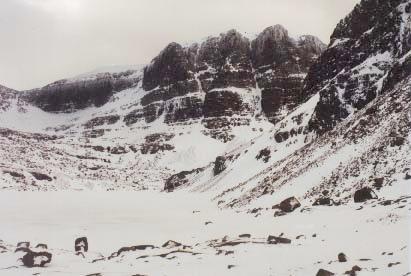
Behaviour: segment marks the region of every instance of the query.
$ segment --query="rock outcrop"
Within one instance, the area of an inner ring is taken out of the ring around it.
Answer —
[[[376,199],[378,198],[374,191],[370,188],[369,187],[365,187],[358,190],[354,193],[354,202],[358,203],[368,201],[366,200]]]
[[[338,24],[331,37],[331,41],[328,47],[310,69],[304,84],[304,94],[309,95],[320,92],[320,100],[315,110],[315,114],[310,122],[310,129],[321,135],[334,127],[337,123],[358,110],[363,108],[379,94],[384,93],[402,79],[409,75],[410,61],[407,55],[411,48],[411,17],[409,0],[392,0],[384,1],[362,0],[349,15]]]
[[[114,93],[134,86],[138,83],[140,77],[134,69],[129,71],[117,73],[101,73],[85,77],[81,77],[72,79],[65,79],[54,82],[41,88],[25,91],[22,98],[26,101],[48,112],[62,112],[67,113],[72,112],[92,106],[101,106],[107,103]]]
[[[135,111],[135,115],[144,117],[147,122],[151,122],[165,113],[165,121],[170,124],[204,117],[205,126],[211,120],[215,125],[226,118],[234,115],[245,116],[258,112],[262,109],[272,122],[275,122],[307,98],[302,96],[302,81],[310,66],[324,49],[325,45],[313,36],[303,36],[297,39],[290,38],[286,30],[279,25],[265,29],[253,42],[234,29],[215,37],[210,37],[200,44],[194,44],[184,47],[176,43],[169,44],[144,70],[143,87],[148,92],[141,101],[143,108],[140,112]],[[261,100],[258,87],[261,87]],[[149,113],[148,109],[154,111]]]
[[[275,123],[282,119],[286,114],[311,96],[312,93],[302,93],[303,81],[310,67],[326,47],[318,38],[308,35],[302,36],[296,40],[290,37],[287,30],[282,25],[277,25],[265,29],[252,43],[252,56],[253,62],[256,72],[256,77],[258,85],[261,90],[261,103],[262,109],[268,118]]]

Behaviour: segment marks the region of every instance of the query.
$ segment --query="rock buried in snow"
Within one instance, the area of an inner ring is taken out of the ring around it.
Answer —
[[[18,242],[17,244],[17,248],[29,248],[30,246],[30,242]]]
[[[374,191],[370,188],[369,187],[365,187],[358,190],[354,193],[354,202],[358,203],[368,201],[366,200],[376,199],[378,198]]]
[[[330,276],[335,275],[335,274],[329,271],[322,269],[321,269],[317,272],[316,276]]]
[[[274,217],[277,217],[287,215],[285,214],[287,213],[280,210],[279,210],[274,213]]]
[[[49,176],[43,173],[35,172],[31,172],[31,173],[33,176],[34,177],[38,180],[41,181],[52,181],[52,178]]]
[[[122,253],[135,251],[140,250],[154,249],[156,247],[152,245],[136,245],[134,246],[124,247],[120,248],[117,252],[112,253],[108,258],[108,259],[112,259],[112,258],[120,256]]]
[[[14,252],[16,253],[19,252],[24,252],[25,253],[30,251],[30,249],[25,247],[20,247],[16,248]]]
[[[322,198],[318,198],[313,204],[313,206],[320,206],[318,205],[326,206],[330,206],[334,205],[334,202],[331,198],[327,197],[320,197]]]
[[[80,237],[75,240],[75,251],[78,252],[87,252],[88,250],[88,241],[86,237]]]
[[[226,158],[223,156],[218,156],[215,161],[214,166],[213,172],[215,176],[219,174],[225,170],[226,168],[226,163],[225,165]]]
[[[41,244],[37,244],[35,248],[46,249],[48,249],[48,246],[45,244],[39,243]]]
[[[52,254],[48,252],[35,252],[29,251],[22,257],[22,261],[25,267],[44,267],[46,263],[50,263],[52,258]]]
[[[168,241],[161,246],[164,248],[169,248],[167,249],[178,247],[182,245],[181,243],[171,240]]]
[[[347,259],[345,254],[343,253],[339,253],[338,256],[338,261],[341,262],[347,262]]]
[[[275,207],[280,209],[281,211],[286,212],[288,213],[293,211],[301,206],[300,202],[294,197],[290,197],[282,201],[279,205],[275,206]]]
[[[267,239],[267,242],[270,244],[278,244],[276,243],[290,244],[291,242],[291,240],[287,238],[280,237],[269,235]]]
[[[357,274],[356,272],[363,270],[358,266],[356,265],[354,266],[353,266],[351,270],[345,272],[344,274],[352,276],[356,276]]]

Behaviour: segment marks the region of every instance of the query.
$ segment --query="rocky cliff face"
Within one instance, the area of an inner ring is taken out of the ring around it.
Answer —
[[[184,47],[177,43],[170,43],[141,73],[134,70],[117,73],[102,73],[57,81],[41,88],[23,92],[21,99],[38,107],[47,112],[60,112],[69,113],[92,106],[98,107],[107,103],[116,92],[139,85],[146,91],[141,97],[140,101],[122,120],[128,127],[140,121],[150,123],[160,118],[168,124],[183,123],[193,120],[201,120],[212,136],[216,136],[215,129],[224,128],[229,131],[232,125],[248,124],[251,117],[263,113],[273,123],[277,122],[301,103],[309,98],[309,94],[302,96],[302,81],[311,65],[326,46],[315,37],[307,35],[296,39],[291,38],[282,26],[278,25],[266,29],[252,42],[234,29],[214,37],[209,37],[200,44],[196,43]]]
[[[410,74],[409,52],[411,48],[411,21],[410,17],[411,3],[406,0],[390,0],[386,1],[362,0],[349,15],[338,24],[331,37],[330,45],[310,69],[304,84],[304,94],[311,94],[320,91],[320,101],[316,108],[315,114],[310,123],[310,128],[320,134],[332,129],[337,123],[363,107],[400,80]]]
[[[295,40],[289,37],[287,30],[278,25],[265,29],[252,43],[252,54],[254,67],[256,68],[256,78],[261,91],[261,102],[262,108],[267,117],[274,123],[279,121],[293,109],[311,96],[312,93],[302,94],[302,83],[310,67],[326,47],[319,39],[312,36],[303,36]]]
[[[34,89],[29,91],[24,92],[23,99],[47,112],[71,112],[93,106],[101,106],[105,104],[116,91],[120,91],[132,87],[136,85],[140,78],[133,69],[128,71],[119,73],[102,73],[80,78],[60,80],[38,89]]]
[[[169,44],[144,70],[143,87],[148,93],[142,99],[143,109],[132,111],[143,115],[139,118],[150,122],[165,114],[165,122],[172,123],[203,118],[204,125],[211,128],[226,125],[227,117],[237,116],[247,116],[258,113],[261,109],[274,123],[307,98],[301,95],[302,81],[310,66],[326,46],[314,36],[303,36],[296,40],[289,37],[287,31],[280,25],[265,29],[255,40],[251,41],[235,30],[231,30],[216,37],[209,37],[202,43],[184,47],[176,43]]]

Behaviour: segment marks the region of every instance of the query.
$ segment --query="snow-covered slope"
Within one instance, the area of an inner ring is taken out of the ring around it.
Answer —
[[[72,113],[49,113],[27,103],[19,104],[17,98],[10,99],[10,105],[1,113],[0,122],[2,129],[1,154],[4,158],[1,163],[2,170],[1,183],[3,189],[33,190],[86,189],[97,186],[102,189],[162,189],[165,180],[172,174],[184,169],[191,169],[205,165],[226,151],[259,135],[272,125],[266,120],[252,120],[249,126],[232,127],[237,134],[228,144],[204,134],[207,130],[199,119],[171,125],[159,120],[149,123],[139,121],[129,125],[127,120],[131,111],[141,106],[141,98],[148,93],[141,88],[141,81],[137,86],[115,93],[106,105],[99,107],[91,107]],[[49,180],[39,180],[32,175],[33,171],[50,176]]]

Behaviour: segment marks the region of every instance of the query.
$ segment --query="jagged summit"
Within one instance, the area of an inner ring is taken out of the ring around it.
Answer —
[[[265,28],[260,35],[264,37],[268,37],[273,38],[278,41],[283,39],[288,38],[288,30],[283,26],[279,24]]]
[[[298,37],[297,42],[298,46],[308,51],[316,54],[319,55],[326,49],[327,45],[324,44],[318,37],[310,35],[303,35]]]
[[[143,89],[152,90],[144,97],[143,101],[148,110],[158,110],[150,115],[150,120],[160,117],[165,112],[167,118],[177,118],[185,120],[190,118],[191,114],[195,114],[196,118],[202,114],[208,118],[210,113],[215,117],[225,116],[232,113],[245,115],[260,110],[273,122],[280,120],[282,116],[297,106],[301,101],[307,99],[300,94],[302,80],[307,72],[309,67],[323,49],[323,44],[313,37],[307,37],[299,43],[288,36],[288,32],[279,24],[266,29],[252,41],[233,29],[219,35],[209,37],[200,44],[194,44],[184,47],[178,44],[170,44],[146,67],[143,79]],[[187,97],[176,107],[171,110],[165,107],[168,101],[181,96]],[[256,98],[261,96],[261,106],[255,106]],[[247,93],[232,92],[233,88],[238,89],[244,89]],[[205,97],[201,94],[186,96],[198,92],[206,92]],[[217,107],[222,110],[218,111],[212,110]],[[232,110],[227,114],[226,109]],[[173,114],[180,113],[179,117]],[[280,111],[285,104],[285,109]],[[224,104],[215,105],[219,102]]]

